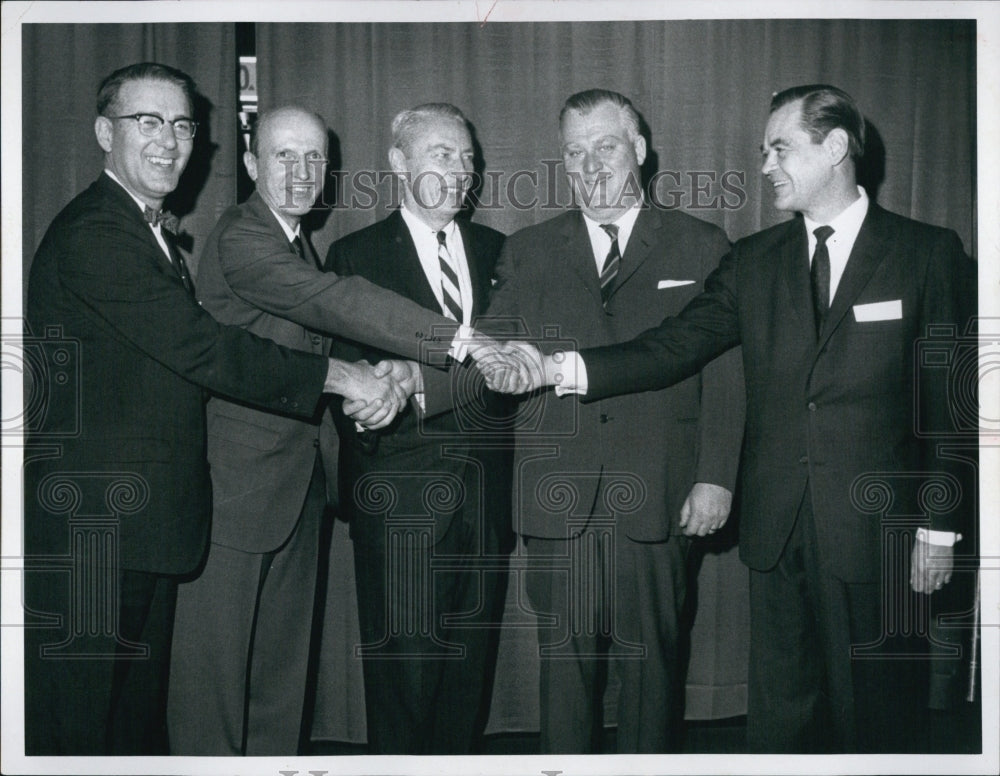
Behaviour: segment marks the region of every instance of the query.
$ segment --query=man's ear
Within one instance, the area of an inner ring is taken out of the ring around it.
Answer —
[[[395,146],[389,149],[389,155],[390,166],[393,172],[398,175],[405,175],[407,171],[406,166],[406,158],[404,152],[399,148]]]
[[[256,182],[258,178],[257,160],[254,154],[249,151],[245,151],[242,158],[245,168],[252,181]]]
[[[113,142],[113,124],[111,119],[103,116],[98,116],[95,120],[94,129],[98,144],[105,153],[111,153]]]
[[[633,145],[638,164],[641,167],[644,162],[646,157],[647,149],[645,137],[640,134],[635,140]]]
[[[823,143],[830,157],[831,163],[835,166],[839,165],[849,154],[849,140],[846,131],[841,128],[835,128],[828,133],[824,139]]]

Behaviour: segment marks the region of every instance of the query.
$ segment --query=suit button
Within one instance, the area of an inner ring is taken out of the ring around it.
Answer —
[[[320,443],[319,439],[315,439],[314,438],[313,443],[314,448],[319,448],[320,444]]]
[[[817,405],[813,402],[809,402],[808,407],[809,411],[813,412],[817,410]]]
[[[614,419],[611,417],[604,413],[601,413],[600,418],[599,418],[601,423],[606,423]]]
[[[314,345],[319,346],[321,343],[321,337],[317,335],[312,335],[311,340]]]
[[[281,397],[280,399],[280,403],[285,404],[287,404],[288,400],[287,397]]]
[[[799,462],[801,464],[808,464],[809,461],[808,456],[804,456],[800,457]]]

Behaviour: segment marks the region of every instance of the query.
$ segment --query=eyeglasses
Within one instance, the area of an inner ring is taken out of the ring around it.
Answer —
[[[137,121],[141,134],[150,137],[158,135],[167,121],[156,114],[137,113],[133,114],[107,117],[113,119],[132,119]],[[169,122],[172,126],[175,137],[179,140],[188,140],[194,137],[197,127],[197,122],[187,118],[179,118]]]

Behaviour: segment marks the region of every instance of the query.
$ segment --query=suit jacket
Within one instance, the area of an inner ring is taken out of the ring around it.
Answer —
[[[633,540],[665,540],[678,521],[682,504],[694,482],[701,481],[734,489],[743,421],[742,388],[738,357],[733,353],[699,375],[670,389],[582,404],[570,397],[558,398],[549,390],[533,396],[523,408],[517,426],[515,532],[529,536],[561,539],[578,532],[595,517],[610,519]],[[514,318],[548,353],[558,348],[577,349],[617,342],[636,335],[689,301],[730,245],[721,230],[686,214],[647,207],[641,210],[623,256],[613,293],[606,308],[602,307],[598,272],[582,214],[577,209],[516,233],[506,241],[497,272],[498,278],[488,316]]]
[[[287,350],[237,328],[222,326],[197,304],[164,254],[136,204],[122,187],[104,174],[56,217],[37,251],[29,276],[27,322],[54,380],[46,404],[29,429],[28,445],[50,441],[61,444],[61,457],[26,466],[26,553],[65,554],[70,550],[67,516],[113,514],[121,521],[117,530],[119,559],[124,568],[168,574],[191,572],[203,556],[209,529],[210,499],[203,388],[273,410],[312,415],[321,396],[327,368],[326,358]],[[76,501],[39,493],[46,472],[68,477],[78,488]],[[107,478],[123,477],[133,486],[106,490]],[[71,355],[68,363],[59,356],[60,348]],[[59,373],[70,379],[54,381]]]
[[[501,482],[505,440],[501,427],[482,422],[484,417],[501,417],[503,399],[484,391],[478,371],[455,366],[451,374],[435,375],[439,370],[425,370],[425,397],[428,402],[461,404],[460,395],[479,399],[484,415],[460,409],[420,417],[411,405],[390,426],[372,436],[370,431],[360,436],[353,423],[334,407],[340,442],[340,504],[351,517],[351,536],[357,541],[377,541],[384,535],[384,522],[371,519],[371,510],[360,508],[352,486],[365,476],[393,472],[394,488],[413,498],[412,514],[422,513],[422,491],[430,483],[420,472],[451,475],[455,484],[465,477],[470,441],[478,438],[495,449],[470,453],[479,461],[479,470],[490,488]],[[401,213],[397,210],[381,221],[348,235],[330,246],[325,267],[342,275],[359,275],[380,286],[407,297],[425,309],[437,311],[440,307],[421,266],[417,251]],[[473,294],[473,316],[485,310],[494,268],[504,238],[500,232],[459,219],[458,224],[469,269]],[[347,360],[362,358],[374,363],[393,354],[346,340],[335,340],[332,354]],[[440,539],[450,523],[454,511],[444,510],[436,513],[435,539]],[[491,510],[506,500],[502,492],[485,501]],[[405,513],[410,507],[400,502],[395,511]],[[502,481],[501,489],[507,489],[510,481]],[[413,472],[410,478],[403,477],[404,472]],[[466,506],[479,509],[479,503]]]
[[[741,483],[740,557],[752,568],[765,571],[775,565],[791,530],[805,487],[809,484],[820,552],[826,567],[846,581],[875,581],[882,567],[882,515],[930,515],[932,529],[961,530],[961,511],[946,496],[936,506],[928,492],[921,494],[922,472],[961,472],[963,467],[936,454],[937,438],[916,434],[915,429],[953,430],[946,372],[938,361],[918,361],[930,324],[955,327],[936,348],[957,348],[975,304],[975,271],[955,233],[894,215],[871,203],[818,339],[813,330],[806,233],[800,217],[738,241],[706,283],[705,293],[694,299],[681,314],[623,346],[582,351],[590,383],[586,400],[600,400],[624,390],[647,390],[682,379],[723,349],[742,342],[747,394],[747,422]],[[887,490],[865,478],[868,474],[887,483]]]

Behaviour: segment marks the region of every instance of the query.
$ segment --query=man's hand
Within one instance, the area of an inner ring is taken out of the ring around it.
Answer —
[[[511,341],[502,344],[482,337],[474,346],[470,346],[469,351],[490,389],[498,392],[516,394],[534,390],[545,385],[542,357],[535,346],[527,342]]]
[[[931,594],[950,582],[952,576],[954,564],[954,548],[950,546],[942,546],[928,543],[918,539],[914,545],[911,558],[911,566],[910,583],[913,590],[918,593]]]
[[[385,359],[374,366],[374,375],[379,378],[388,377],[396,382],[407,398],[423,391],[423,379],[419,364],[411,361],[392,359]]]
[[[680,525],[685,535],[701,537],[715,533],[724,526],[728,519],[732,502],[732,493],[724,487],[708,483],[697,482],[692,488],[681,509],[680,516]]]
[[[363,361],[359,361],[354,364],[330,358],[325,388],[325,392],[341,394],[345,399],[343,412],[366,428],[373,429],[381,428],[391,423],[399,411],[406,403],[408,396],[396,381],[388,376],[377,377],[374,367]]]

